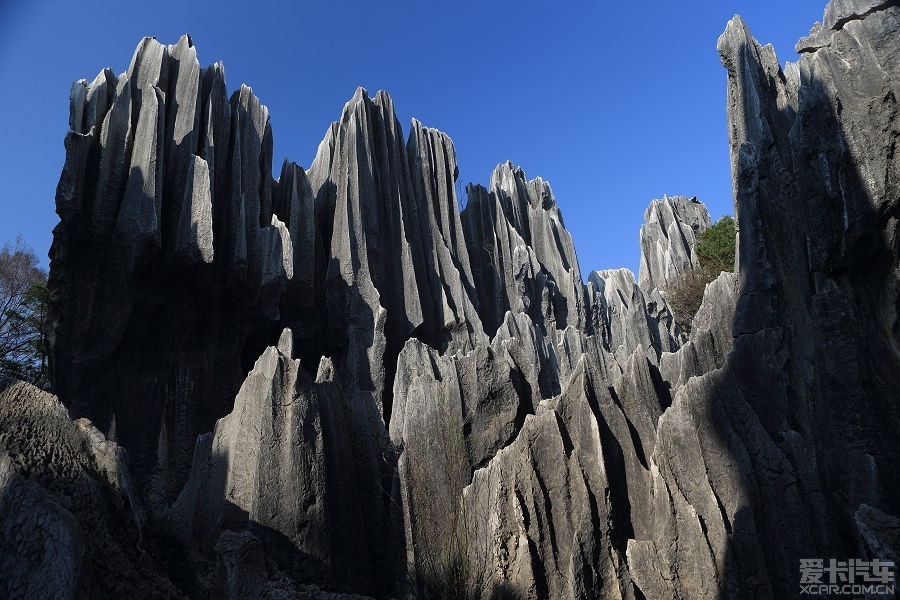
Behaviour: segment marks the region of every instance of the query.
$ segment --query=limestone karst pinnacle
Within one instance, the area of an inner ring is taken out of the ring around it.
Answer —
[[[201,68],[189,36],[170,46],[143,39],[127,72],[74,83],[51,258],[49,340],[56,398],[21,383],[0,382],[0,596],[302,598],[341,593],[380,597],[427,597],[437,575],[434,556],[451,555],[483,598],[783,598],[797,595],[801,557],[898,558],[900,302],[900,165],[896,158],[900,6],[865,0],[832,0],[822,22],[798,46],[802,57],[782,68],[771,47],[758,45],[739,16],[729,23],[717,46],[727,71],[729,134],[738,228],[738,269],[709,283],[688,335],[676,328],[666,301],[667,283],[695,263],[693,243],[710,219],[697,199],[665,197],[650,204],[640,234],[641,270],[582,271],[551,186],[507,162],[496,167],[488,186],[469,185],[466,209],[459,210],[456,155],[451,138],[414,120],[405,138],[390,96],[358,89],[331,126],[308,169],[285,160],[275,180],[269,111],[246,85],[228,96],[222,64]]]

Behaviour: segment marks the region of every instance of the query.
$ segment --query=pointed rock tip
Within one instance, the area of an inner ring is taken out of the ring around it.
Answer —
[[[487,189],[480,183],[468,182],[465,188],[467,194],[471,196],[474,192],[483,193],[487,193]]]
[[[252,113],[258,109],[261,113],[265,121],[268,121],[269,115],[268,108],[254,92],[252,87],[242,83],[239,89],[234,92],[231,97],[231,103],[236,102]]]
[[[412,117],[411,122],[413,127],[419,129],[424,130],[431,133],[435,135],[442,136],[448,139],[450,139],[449,135],[441,130],[424,124],[417,117]]]
[[[549,204],[543,208],[549,208],[555,204],[555,198],[553,198],[552,190],[549,181],[545,180],[539,175],[529,180],[526,173],[522,167],[517,165],[510,160],[508,160],[497,165],[491,175],[491,187],[493,187],[495,181],[499,182],[500,175],[508,173],[514,178],[521,178],[524,183],[539,187],[548,194],[548,198]]]
[[[90,86],[95,86],[100,84],[104,80],[108,82],[115,81],[116,78],[111,68],[109,67],[105,67],[99,72],[92,82]]]
[[[695,204],[703,206],[705,209],[705,204],[699,200],[697,196],[673,195],[663,194],[662,198],[656,198],[650,201],[647,211],[662,204],[668,204],[672,206],[679,204]]]
[[[375,102],[381,104],[384,106],[393,106],[393,100],[390,94],[385,90],[378,90],[375,96]]]
[[[284,328],[280,336],[276,347],[280,353],[289,358],[293,358],[293,339],[292,330],[289,328]]]
[[[507,160],[497,164],[492,172],[491,177],[492,187],[495,180],[499,178],[502,175],[508,173],[515,176],[517,172],[522,170],[514,164],[511,160]]]
[[[717,40],[717,49],[724,62],[726,56],[729,52],[737,49],[742,45],[747,43],[751,37],[749,29],[740,15],[736,14],[728,22],[724,31]]]
[[[637,279],[630,268],[620,267],[621,268],[598,270],[592,271],[588,278],[588,283],[593,286],[596,291],[600,293],[605,293],[607,282],[613,285],[613,289],[621,289],[623,285],[626,287],[636,285]]]
[[[285,176],[290,174],[296,177],[304,175],[305,171],[303,167],[287,157],[284,157],[280,175],[277,180],[279,182],[283,181]]]
[[[353,95],[349,103],[354,105],[362,101],[368,100],[369,96],[367,90],[362,86],[358,86],[355,90]]]
[[[153,45],[162,46],[157,40],[156,37],[150,36],[145,36],[140,41],[136,47],[131,60],[130,66],[127,72],[131,72],[146,48]]]
[[[249,103],[254,99],[258,99],[253,90],[253,88],[245,83],[241,83],[240,87],[233,92],[231,96],[231,100],[232,102],[236,101],[241,102],[247,101]]]
[[[181,35],[176,43],[169,46],[170,49],[184,48],[189,49],[193,49],[194,47],[193,42],[191,37],[187,32]]]
[[[618,275],[635,282],[635,277],[633,272],[630,268],[624,267],[620,267],[618,268],[596,270],[591,273],[592,278],[595,275],[603,278],[607,278]]]
[[[744,32],[749,31],[745,21],[743,19],[740,14],[735,14],[728,22],[726,25],[725,34],[730,30],[733,32]]]
[[[334,366],[330,357],[322,356],[319,363],[315,380],[316,383],[333,382],[334,374]]]
[[[164,48],[164,45],[159,42],[155,36],[144,36],[141,40],[137,46],[134,55],[133,60],[148,47],[154,46],[158,46]]]
[[[355,112],[360,106],[365,106],[367,102],[371,101],[365,88],[361,86],[358,86],[350,100],[345,103],[342,113],[341,122],[345,122],[349,119],[351,114]]]
[[[813,24],[807,37],[802,38],[796,43],[794,48],[796,53],[800,54],[814,51],[826,44],[827,44],[827,37],[824,31],[824,27],[822,23],[818,21]]]
[[[412,116],[411,121],[410,130],[407,138],[409,143],[415,141],[417,144],[420,137],[427,137],[429,130],[429,128],[422,123],[418,118]]]
[[[197,51],[193,44],[192,40],[188,33],[184,33],[175,44],[169,45],[166,47],[168,57],[178,60],[182,60],[186,59],[190,60],[199,67],[199,62],[197,58]]]
[[[209,79],[213,79],[214,81],[213,85],[215,85],[215,80],[220,81],[223,87],[227,90],[224,65],[221,61],[217,61],[202,68],[201,72],[201,76],[204,80]]]

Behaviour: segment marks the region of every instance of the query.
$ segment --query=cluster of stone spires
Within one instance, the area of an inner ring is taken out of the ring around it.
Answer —
[[[285,160],[278,180],[271,177],[272,139],[268,110],[245,85],[227,99],[223,65],[200,68],[191,39],[187,36],[167,47],[148,37],[140,43],[128,70],[117,78],[108,70],[72,86],[67,161],[57,194],[61,220],[52,250],[54,301],[50,334],[56,389],[68,402],[107,427],[114,421],[120,436],[141,435],[150,456],[164,446],[171,465],[161,466],[162,486],[183,484],[185,454],[172,456],[173,445],[188,450],[197,434],[209,429],[232,398],[251,361],[288,326],[311,374],[320,356],[334,357],[386,423],[390,420],[393,375],[399,351],[412,337],[449,354],[487,344],[509,312],[524,313],[544,331],[569,327],[601,335],[609,349],[637,336],[656,353],[678,347],[666,303],[656,292],[658,333],[626,331],[621,321],[631,313],[614,309],[623,294],[644,313],[645,304],[631,274],[598,273],[584,286],[574,247],[549,185],[507,162],[496,167],[489,188],[469,185],[467,208],[460,213],[454,185],[458,172],[451,138],[414,120],[405,143],[390,96],[380,91],[373,100],[360,87],[328,131],[309,170]],[[641,239],[646,251],[641,278],[647,294],[692,263],[693,236],[710,223],[702,203],[666,199],[650,206]],[[145,368],[146,340],[127,336],[133,327],[151,332],[165,357],[158,399],[134,402],[142,407],[135,417],[107,400],[126,372]],[[168,418],[164,439],[146,435],[145,416],[160,426]],[[187,359],[187,355],[214,344],[217,350]],[[177,407],[190,394],[190,407]],[[233,373],[221,374],[223,360]]]
[[[53,557],[66,564],[43,583],[88,594],[154,589],[193,594],[203,583],[173,583],[172,571],[136,558],[160,529],[173,533],[197,575],[215,567],[215,590],[227,597],[260,597],[305,585],[383,596],[422,592],[435,540],[454,539],[447,515],[466,514],[473,569],[488,573],[486,592],[526,597],[642,598],[782,597],[795,594],[799,557],[846,555],[889,558],[897,551],[898,357],[898,166],[890,150],[896,138],[898,11],[891,3],[834,0],[809,38],[798,44],[802,59],[781,69],[770,47],[760,47],[736,17],[718,42],[728,74],[729,123],[738,229],[739,274],[724,273],[710,285],[688,335],[675,325],[664,295],[669,281],[696,263],[692,244],[710,220],[702,203],[684,197],[653,201],[643,217],[640,276],[626,270],[594,271],[586,284],[550,186],[507,163],[497,166],[488,188],[469,185],[466,209],[458,211],[456,157],[450,137],[415,121],[405,142],[389,95],[358,90],[328,131],[309,170],[286,161],[278,180],[272,178],[272,135],[267,110],[245,85],[228,98],[221,64],[201,69],[189,37],[172,46],[142,40],[127,72],[73,85],[66,162],[57,194],[58,224],[51,253],[51,311],[48,331],[55,391],[74,416],[92,420],[71,425],[53,399],[14,385],[0,392],[0,477],[10,497],[25,498],[35,516],[26,524],[0,505],[3,539],[33,539],[22,527],[59,540]],[[47,427],[63,443],[46,476],[27,479],[45,445]],[[3,554],[40,571],[37,546],[0,544]],[[75,488],[53,484],[57,466],[89,482]],[[63,496],[59,505],[35,502],[34,482]],[[98,576],[104,564],[116,564],[117,578]]]

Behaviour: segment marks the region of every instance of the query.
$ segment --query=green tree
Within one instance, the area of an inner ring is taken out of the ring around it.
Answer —
[[[734,220],[729,216],[724,216],[701,234],[695,248],[700,263],[700,267],[712,274],[714,280],[722,271],[733,272],[735,261],[735,252],[736,232]]]
[[[0,374],[27,381],[45,389],[49,388],[46,347],[42,329],[46,313],[48,297],[46,272],[40,268],[37,255],[19,236],[14,244],[6,243],[0,250]]]
[[[691,323],[702,302],[706,285],[714,280],[724,271],[733,272],[735,264],[736,238],[736,230],[734,220],[729,216],[724,216],[699,236],[695,248],[699,264],[697,268],[684,272],[669,285],[666,295],[676,322],[683,331],[690,331]]]

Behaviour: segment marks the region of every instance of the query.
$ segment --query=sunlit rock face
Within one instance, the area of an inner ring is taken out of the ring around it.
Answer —
[[[798,594],[800,557],[897,558],[900,363],[900,164],[896,158],[900,9],[893,3],[834,1],[785,68],[735,17],[718,42],[728,81],[728,117],[738,235],[738,269],[710,282],[689,334],[676,327],[664,293],[671,280],[697,266],[695,243],[711,219],[696,198],[664,197],[648,206],[640,233],[641,270],[607,269],[583,274],[550,184],[507,162],[495,168],[488,186],[470,185],[461,212],[456,151],[449,136],[414,120],[405,136],[389,95],[358,89],[329,128],[309,169],[285,160],[275,179],[268,109],[245,85],[229,96],[222,64],[201,68],[189,36],[169,47],[145,38],[125,74],[106,72],[72,86],[66,163],[58,186],[47,332],[56,398],[8,381],[0,388],[0,528],[18,542],[0,554],[2,570],[47,573],[40,581],[0,576],[0,595],[43,594],[42,585],[87,595],[131,591],[234,598],[325,597],[328,592],[427,597],[451,574],[475,596],[537,598],[782,598]],[[37,534],[50,541],[50,554],[38,553]],[[118,580],[96,565],[117,564]]]
[[[705,206],[695,198],[665,196],[660,200],[653,200],[644,213],[644,222],[640,231],[641,259],[639,274],[639,285],[648,292],[654,289],[665,290],[671,282],[681,274],[699,266],[699,261],[694,249],[697,239],[702,232],[711,226],[710,218]]]

